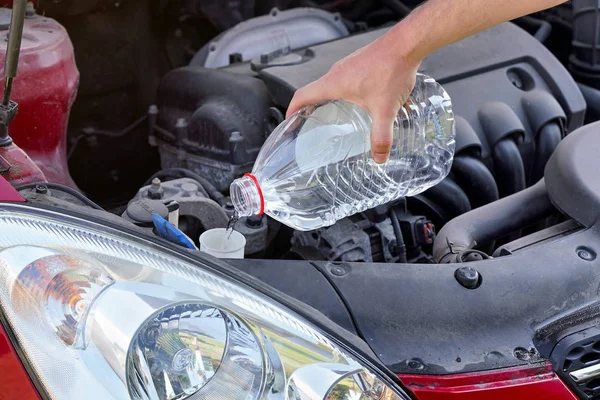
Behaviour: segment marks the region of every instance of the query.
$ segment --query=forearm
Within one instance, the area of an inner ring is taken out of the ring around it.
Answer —
[[[501,23],[538,11],[549,8],[564,2],[566,0],[430,0],[416,9],[381,38],[382,44],[390,49],[391,53],[399,57],[411,59],[420,62],[424,57],[440,48]]]

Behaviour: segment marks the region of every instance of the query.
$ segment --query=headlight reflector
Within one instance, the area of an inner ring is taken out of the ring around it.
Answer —
[[[37,211],[35,215],[23,206],[10,206],[10,210],[0,212],[0,306],[31,366],[51,398],[192,400],[203,399],[381,399],[398,400],[403,398],[398,388],[393,389],[377,375],[299,316],[267,297],[203,266],[173,254],[157,245],[102,226],[48,212]]]
[[[150,396],[146,387],[150,385],[160,398],[171,399],[195,393],[212,378],[220,364],[225,351],[227,336],[224,315],[215,307],[198,304],[187,304],[168,308],[160,312],[142,327],[136,337],[129,352],[127,368],[129,372],[128,382],[130,391],[139,397]]]

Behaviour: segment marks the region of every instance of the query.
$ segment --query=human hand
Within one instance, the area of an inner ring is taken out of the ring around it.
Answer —
[[[398,54],[391,50],[382,37],[334,64],[328,73],[319,79],[296,91],[288,109],[286,118],[305,106],[312,105],[325,100],[345,100],[361,106],[369,112],[373,121],[371,136],[371,151],[373,160],[378,163],[383,163],[389,158],[393,136],[393,124],[398,112],[412,91],[415,84],[417,71],[420,61]]]

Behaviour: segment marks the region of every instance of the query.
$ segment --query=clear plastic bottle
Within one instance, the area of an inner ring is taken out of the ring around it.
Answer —
[[[370,136],[372,121],[368,112],[360,106],[342,101],[328,101],[302,109],[280,124],[264,143],[251,173],[233,181],[230,190],[232,202],[239,216],[259,215],[264,212],[279,221],[295,229],[306,231],[328,226],[345,217],[405,196],[414,196],[439,183],[449,172],[454,154],[455,142],[455,126],[450,97],[434,79],[418,73],[415,88],[395,119],[393,145],[389,161],[380,165],[371,159]]]

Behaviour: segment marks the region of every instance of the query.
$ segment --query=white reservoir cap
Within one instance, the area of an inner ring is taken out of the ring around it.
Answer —
[[[246,242],[246,238],[240,233],[234,230],[228,240],[226,238],[227,233],[225,228],[217,228],[206,231],[201,234],[199,239],[200,245],[200,251],[207,253],[218,258],[240,259],[244,258],[244,251]]]

